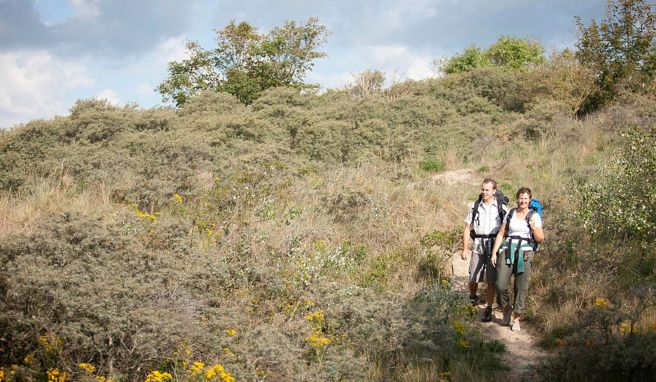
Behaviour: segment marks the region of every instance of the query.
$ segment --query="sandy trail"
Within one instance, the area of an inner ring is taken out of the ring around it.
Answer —
[[[536,368],[540,359],[546,356],[545,352],[536,345],[536,336],[531,333],[532,329],[526,322],[522,322],[521,332],[512,332],[508,326],[502,326],[502,312],[495,308],[493,312],[493,321],[489,323],[481,322],[483,311],[486,305],[480,304],[477,319],[481,332],[490,339],[499,341],[505,345],[507,350],[502,357],[504,364],[510,368],[509,372],[503,375],[505,381],[531,381],[536,379]],[[462,260],[459,253],[453,256],[452,261],[454,276],[453,281],[454,289],[468,294],[467,288],[468,268],[469,260]],[[481,293],[483,284],[479,284],[479,296]]]

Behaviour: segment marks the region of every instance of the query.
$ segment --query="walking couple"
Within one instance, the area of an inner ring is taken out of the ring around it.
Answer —
[[[479,282],[487,281],[486,302],[487,306],[484,311],[483,321],[488,322],[492,321],[492,306],[496,295],[499,308],[503,310],[504,316],[502,324],[509,326],[514,331],[520,331],[520,318],[524,312],[531,266],[537,245],[544,240],[541,215],[532,207],[532,194],[530,188],[522,187],[516,192],[517,207],[510,210],[506,207],[507,199],[497,189],[497,182],[488,178],[483,181],[479,199],[470,206],[465,222],[461,259],[468,260],[470,241],[473,240],[469,270],[469,284],[470,302],[475,306],[478,302],[477,290]],[[509,281],[514,274],[514,291],[512,304],[509,300]]]

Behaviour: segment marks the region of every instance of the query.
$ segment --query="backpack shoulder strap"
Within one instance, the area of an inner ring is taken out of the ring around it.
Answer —
[[[482,194],[481,194],[476,201],[473,206],[472,211],[472,216],[470,225],[473,230],[474,227],[474,222],[476,219],[479,212],[479,208],[482,201]]]
[[[508,213],[505,220],[506,227],[504,236],[507,237],[509,232],[509,228],[510,222],[515,212],[516,208],[512,208]]]

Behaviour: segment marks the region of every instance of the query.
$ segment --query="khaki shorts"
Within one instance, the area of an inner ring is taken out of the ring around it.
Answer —
[[[470,263],[469,268],[469,282],[474,282],[476,283],[486,281],[491,284],[495,283],[497,278],[497,272],[496,268],[492,265],[490,256],[487,256],[484,254],[473,251],[472,250]]]

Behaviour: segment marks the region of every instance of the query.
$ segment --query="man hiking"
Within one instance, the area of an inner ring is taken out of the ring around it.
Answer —
[[[469,269],[469,281],[468,285],[470,296],[470,302],[475,306],[479,300],[477,295],[478,283],[486,280],[487,284],[486,300],[487,306],[484,312],[483,321],[488,322],[492,321],[492,307],[496,291],[495,284],[497,276],[496,268],[491,262],[491,252],[495,238],[501,226],[508,211],[507,205],[507,198],[498,190],[496,181],[487,177],[482,183],[481,190],[478,200],[470,205],[465,222],[463,237],[463,247],[461,258],[467,260],[469,249],[470,239],[473,239]]]

